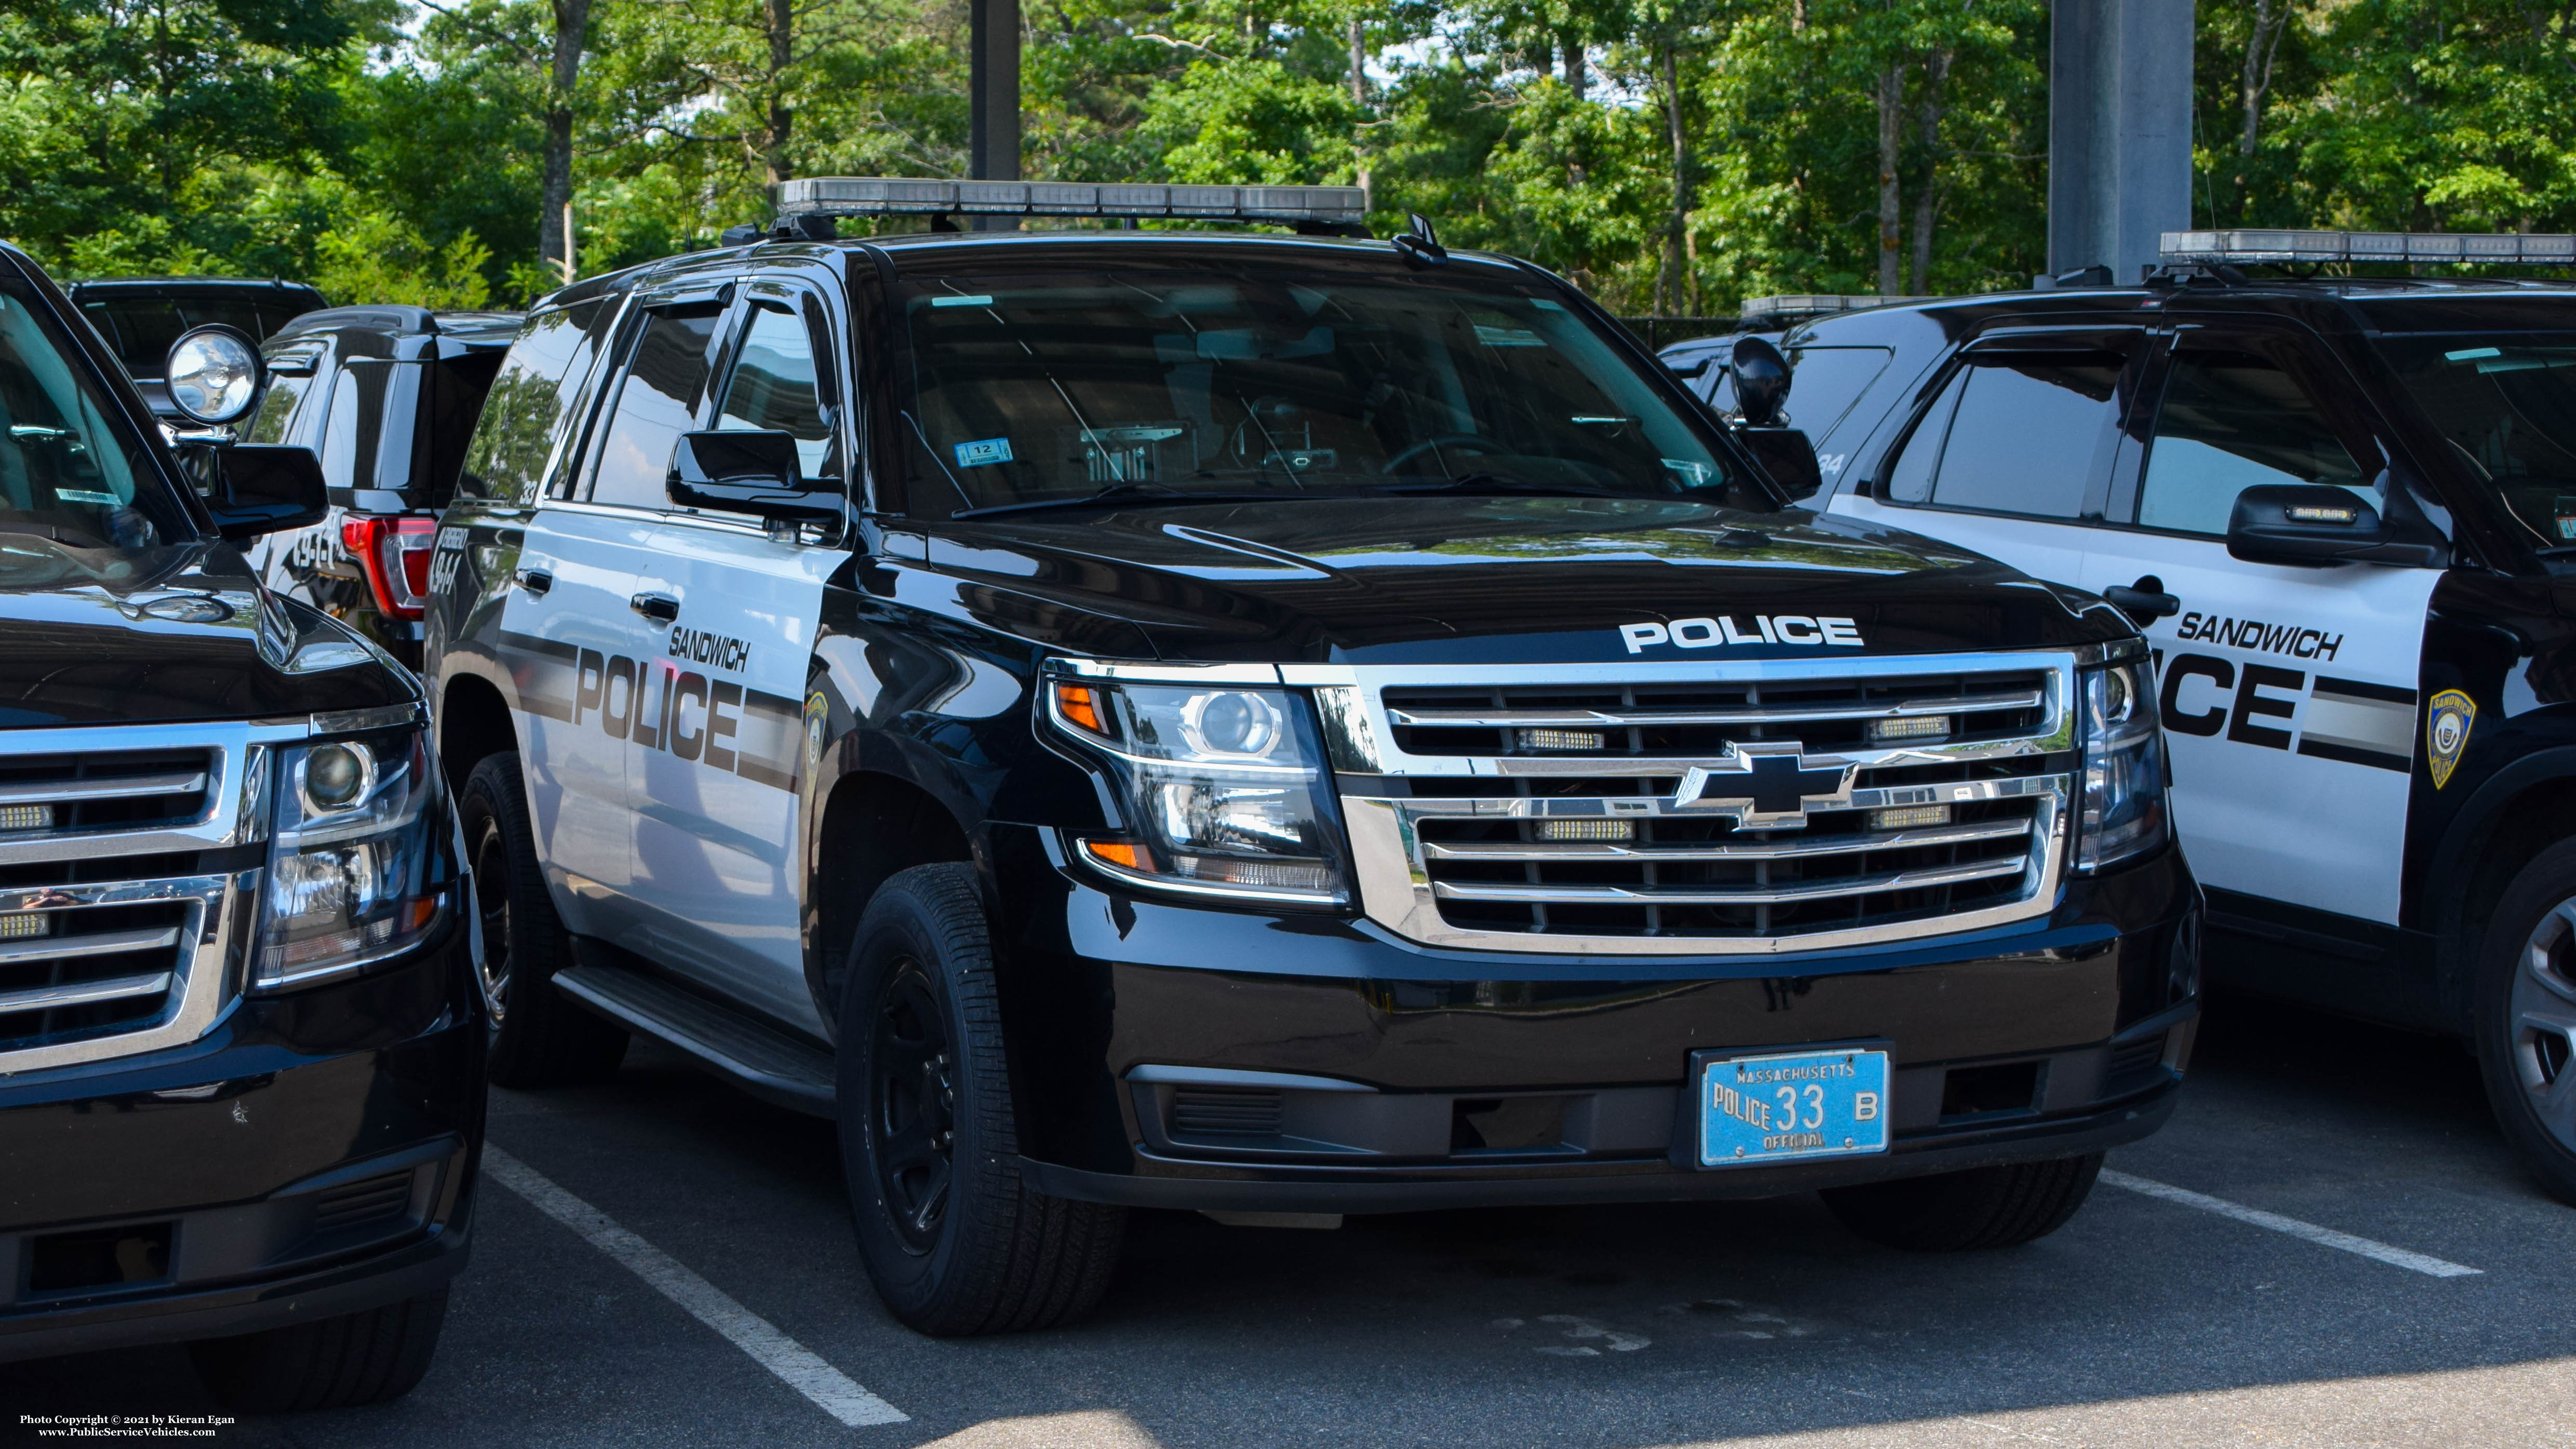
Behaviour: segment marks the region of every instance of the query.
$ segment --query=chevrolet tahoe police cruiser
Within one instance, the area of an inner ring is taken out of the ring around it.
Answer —
[[[199,497],[115,358],[22,253],[0,249],[0,904],[0,1361],[136,1344],[188,1343],[200,1378],[229,1407],[268,1410],[347,1406],[399,1396],[421,1379],[439,1339],[449,1280],[465,1265],[483,1113],[485,1037],[456,832],[415,677],[318,610],[262,589],[239,541],[318,520],[327,506],[318,459],[297,446],[183,444],[213,487]],[[252,410],[258,359],[249,336],[222,326],[179,334],[165,376],[171,405],[197,427],[226,429]]]
[[[2565,283],[2261,275],[2263,263],[2576,259],[2571,238],[2223,232],[2168,234],[2165,270],[2138,287],[2072,287],[1855,312],[1810,323],[1783,339],[1791,354],[1830,353],[1844,382],[1822,404],[1836,419],[1818,439],[1833,515],[1942,537],[2047,578],[2102,593],[2144,622],[2157,653],[2178,828],[2208,887],[2213,975],[2332,1009],[2469,1038],[2505,1136],[2549,1191],[2576,1202],[2576,815],[2576,716],[2567,660],[2576,595],[2576,287]]]
[[[1487,1204],[1716,1198],[1817,1190],[1859,1232],[1920,1249],[2008,1245],[2052,1231],[2083,1201],[2106,1147],[2150,1133],[2170,1112],[2197,1019],[2196,891],[2166,828],[2151,667],[2132,625],[2106,606],[1896,530],[1789,510],[1740,443],[1587,298],[1527,263],[1442,248],[1426,224],[1389,243],[1354,237],[1361,195],[1347,188],[1129,187],[822,179],[788,183],[773,239],[588,280],[541,300],[503,366],[440,533],[427,665],[482,894],[498,1080],[521,1085],[602,1072],[636,1030],[673,1042],[755,1093],[837,1120],[864,1262],[895,1314],[934,1334],[1036,1327],[1082,1311],[1107,1283],[1125,1206],[1322,1215]],[[1106,231],[833,239],[834,217],[910,211],[1269,219],[1327,235]]]

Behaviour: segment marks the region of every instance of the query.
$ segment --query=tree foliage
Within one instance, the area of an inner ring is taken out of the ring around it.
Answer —
[[[1192,0],[1023,0],[1024,175],[1062,179],[1367,183],[1380,232],[1421,211],[1450,242],[1517,252],[1563,271],[1617,309],[1719,312],[1763,292],[1967,291],[2019,284],[2044,263],[2046,0]],[[798,174],[965,174],[965,0],[18,0],[0,13],[0,230],[67,274],[229,272],[306,277],[337,298],[465,305],[523,300],[561,280],[564,212],[585,274],[712,242],[725,225],[765,218],[768,186]],[[2199,11],[2194,222],[2415,229],[2576,229],[2576,0],[2214,0]]]

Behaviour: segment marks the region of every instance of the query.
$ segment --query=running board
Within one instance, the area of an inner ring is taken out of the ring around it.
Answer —
[[[836,1068],[832,1054],[660,979],[597,959],[611,953],[575,938],[577,966],[556,972],[552,985],[567,996],[620,1025],[668,1043],[688,1053],[755,1096],[795,1111],[828,1118],[835,1116]]]

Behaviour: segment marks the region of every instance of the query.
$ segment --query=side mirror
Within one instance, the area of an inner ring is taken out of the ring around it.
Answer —
[[[2226,538],[2230,556],[2244,561],[2313,566],[2359,561],[2419,565],[2438,562],[2441,549],[2395,519],[2384,519],[2370,503],[2349,490],[2329,485],[2258,485],[2244,489],[2236,498]]]
[[[311,526],[326,521],[329,505],[320,460],[312,450],[300,446],[238,444],[212,451],[216,490],[206,505],[221,536],[236,541],[268,533]]]
[[[206,427],[227,427],[248,418],[255,406],[263,378],[263,365],[255,343],[242,330],[223,324],[207,324],[182,333],[166,354],[164,376],[172,406],[189,420]]]
[[[1731,364],[1738,407],[1745,424],[1754,428],[1766,427],[1776,423],[1791,387],[1791,367],[1782,353],[1771,343],[1759,337],[1744,337],[1737,342],[1732,350]]]
[[[1810,438],[1801,430],[1776,427],[1746,427],[1737,429],[1733,436],[1751,452],[1764,471],[1793,501],[1808,498],[1821,489],[1821,469]]]
[[[785,431],[701,431],[684,434],[676,445],[665,484],[669,499],[682,507],[744,513],[784,522],[835,522],[845,516],[844,502],[839,488],[809,489],[802,478],[795,437]]]

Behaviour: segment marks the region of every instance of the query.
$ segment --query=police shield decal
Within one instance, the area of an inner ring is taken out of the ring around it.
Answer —
[[[2465,692],[2454,689],[2441,691],[2431,698],[2427,723],[2427,737],[2431,776],[2437,789],[2443,788],[2452,774],[2469,738],[2476,714],[2476,704]]]

